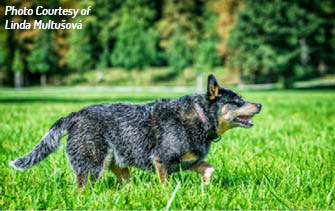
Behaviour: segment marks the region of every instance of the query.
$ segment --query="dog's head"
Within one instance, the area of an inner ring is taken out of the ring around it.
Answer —
[[[218,126],[217,133],[220,137],[225,131],[234,127],[240,127],[249,128],[253,126],[251,118],[256,114],[258,114],[261,110],[261,104],[246,101],[242,99],[242,96],[236,93],[231,90],[220,87],[215,77],[212,74],[208,76],[207,92],[206,96],[213,106],[210,107],[215,108],[216,117],[218,121]]]

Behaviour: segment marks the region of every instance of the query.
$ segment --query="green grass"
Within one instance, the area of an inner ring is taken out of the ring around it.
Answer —
[[[128,209],[142,210],[147,209],[166,209],[169,203],[169,209],[194,209],[198,210],[229,209],[335,209],[335,95],[333,91],[294,91],[242,92],[243,98],[253,101],[263,103],[262,113],[254,118],[255,127],[251,129],[235,129],[225,133],[220,142],[213,144],[206,160],[216,168],[211,184],[207,187],[202,188],[200,175],[194,172],[186,171],[174,174],[165,187],[161,187],[156,176],[150,173],[133,168],[131,170],[133,177],[130,183],[118,187],[116,178],[111,172],[106,170],[100,181],[87,187],[85,191],[78,190],[74,181],[74,176],[64,154],[65,138],[62,142],[63,147],[39,164],[26,171],[16,171],[8,166],[8,162],[30,151],[56,120],[87,105],[102,102],[129,101],[140,103],[163,97],[179,97],[186,93],[129,93],[95,92],[91,91],[70,93],[64,90],[59,92],[0,90],[0,210],[9,209],[59,209],[63,210]]]

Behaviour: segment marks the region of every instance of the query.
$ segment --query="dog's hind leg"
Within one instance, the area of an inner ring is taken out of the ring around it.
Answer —
[[[83,166],[83,163],[77,163],[72,160],[71,164],[74,171],[77,176],[77,181],[81,189],[84,189],[87,182],[88,176],[90,179],[90,180],[92,183],[99,179],[103,171],[104,167],[104,166],[102,163],[101,165],[96,163],[88,163],[86,162]]]
[[[87,179],[88,175],[77,175],[76,178],[78,185],[80,189],[85,189],[87,181]]]
[[[86,184],[89,177],[92,183],[99,179],[103,171],[103,166],[98,165],[98,166],[87,165],[82,168],[78,167],[78,165],[72,163],[72,166],[76,175],[77,175],[77,180],[78,184],[81,189],[85,189]]]
[[[199,164],[192,169],[193,170],[199,173],[203,174],[203,180],[206,186],[207,185],[208,185],[214,171],[214,167],[210,164],[204,161],[201,161]]]
[[[88,177],[90,177],[90,180],[92,183],[99,179],[102,174],[104,170],[105,164],[107,163],[108,157],[109,156],[106,156],[102,164],[92,163],[86,163],[86,165],[81,169],[80,167],[76,166],[72,163],[71,164],[74,170],[77,175],[77,181],[80,188],[81,189],[85,189]]]
[[[78,183],[81,188],[85,188],[88,176],[90,177],[90,181],[93,182],[101,176],[103,170],[108,158],[108,147],[104,140],[98,137],[89,137],[90,139],[82,136],[78,137],[74,137],[70,134],[68,138],[66,149],[66,154],[69,161],[74,171],[77,176]]]
[[[132,177],[131,176],[128,168],[122,168],[118,166],[115,162],[112,162],[109,168],[110,168],[110,169],[117,177],[119,184],[122,185],[123,181],[124,180],[128,180]]]

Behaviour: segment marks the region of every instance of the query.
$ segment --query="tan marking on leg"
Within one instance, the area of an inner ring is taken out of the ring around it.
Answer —
[[[165,181],[165,179],[167,175],[167,169],[165,165],[163,163],[159,162],[159,158],[156,156],[154,159],[154,163],[156,170],[157,173],[159,177],[160,183],[163,185]]]
[[[110,166],[111,171],[117,176],[118,181],[121,186],[123,182],[123,180],[129,180],[131,178],[130,173],[128,168],[121,168],[114,163],[113,162]]]
[[[87,177],[85,178],[78,176],[77,176],[76,180],[78,184],[80,190],[85,190],[87,181]]]
[[[107,164],[109,159],[108,156],[106,156],[103,162],[103,166],[98,176],[99,179],[103,173],[105,169],[106,164]]]
[[[212,165],[204,161],[201,161],[199,164],[192,169],[193,170],[199,173],[203,174],[203,180],[206,186],[207,185],[208,185],[214,171],[214,169]]]
[[[193,153],[187,152],[184,156],[182,160],[183,161],[196,161],[198,159]]]

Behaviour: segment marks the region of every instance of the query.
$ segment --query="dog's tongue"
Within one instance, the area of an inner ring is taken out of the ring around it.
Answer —
[[[251,119],[253,117],[251,116],[240,116],[237,118],[242,119]]]

